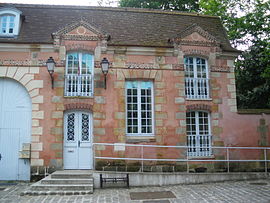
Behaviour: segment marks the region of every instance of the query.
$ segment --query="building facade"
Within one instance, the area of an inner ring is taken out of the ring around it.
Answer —
[[[141,147],[126,147],[120,144],[144,144],[174,146],[187,146],[186,150],[158,148],[144,149],[145,158],[154,159],[176,159],[187,156],[191,159],[201,158],[220,159],[225,156],[223,150],[213,150],[211,146],[269,146],[269,124],[270,118],[268,114],[242,115],[237,111],[234,69],[234,61],[239,52],[231,47],[219,18],[196,14],[139,9],[36,5],[0,4],[0,128],[0,180],[29,180],[31,175],[45,170],[70,169],[95,169],[97,164],[93,157],[140,157]],[[51,56],[55,62],[55,68],[51,77],[47,70],[46,63]],[[104,75],[101,68],[101,62],[105,57],[109,62],[109,73]],[[260,153],[239,152],[240,157],[259,157]],[[93,146],[93,143],[118,143],[120,147],[100,145]]]

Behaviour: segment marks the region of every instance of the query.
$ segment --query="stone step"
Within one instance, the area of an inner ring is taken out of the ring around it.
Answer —
[[[21,193],[21,195],[79,195],[92,194],[93,192],[93,180],[92,171],[88,170],[66,170],[62,171],[57,171],[46,177],[38,182],[31,185],[30,189]]]
[[[52,174],[51,177],[53,179],[90,179],[92,178],[92,174]]]
[[[91,171],[89,170],[65,170],[63,171],[57,171],[51,174],[51,178],[54,179],[91,179],[93,177]]]
[[[54,184],[56,185],[50,184],[43,184],[37,183],[39,184],[34,184],[31,186],[31,190],[34,191],[92,191],[93,189],[93,184],[82,184],[78,185],[72,184],[68,185],[62,184]]]
[[[43,195],[82,195],[93,194],[93,190],[88,190],[90,191],[85,190],[81,191],[66,191],[62,190],[56,191],[36,191],[30,190],[28,191],[24,191],[20,193],[21,196],[28,195],[32,196]]]
[[[71,184],[75,185],[80,184],[93,184],[93,180],[92,178],[90,179],[58,179],[46,178],[40,181],[41,184],[69,184],[67,185]]]

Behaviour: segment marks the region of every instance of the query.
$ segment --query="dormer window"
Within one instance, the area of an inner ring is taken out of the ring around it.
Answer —
[[[1,27],[0,25],[1,29],[1,33],[4,34],[13,34],[14,32],[14,24],[15,16],[11,15],[3,15],[5,16],[1,16],[1,25],[0,23]]]
[[[21,11],[18,10],[14,8],[3,8],[1,9],[0,10],[0,37],[13,37],[18,35],[19,31],[20,23],[20,19]]]

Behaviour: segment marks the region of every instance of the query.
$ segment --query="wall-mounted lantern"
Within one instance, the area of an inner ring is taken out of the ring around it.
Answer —
[[[49,58],[46,63],[47,69],[50,75],[52,84],[52,90],[54,87],[54,78],[53,76],[55,65],[56,64],[53,58],[54,57],[49,57]]]
[[[101,64],[101,68],[104,75],[104,87],[106,90],[106,77],[108,73],[109,69],[109,62],[107,58],[103,58],[100,64]]]

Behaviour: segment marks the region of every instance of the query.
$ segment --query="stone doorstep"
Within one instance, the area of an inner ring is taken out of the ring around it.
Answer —
[[[44,191],[42,190],[48,191],[52,190],[55,191],[59,191],[63,190],[68,191],[74,191],[91,190],[93,188],[93,184],[60,184],[43,184],[39,182],[37,183],[32,185],[31,188],[32,190],[37,191]]]
[[[20,193],[20,196],[24,196],[27,195],[32,196],[49,195],[86,195],[93,194],[93,191],[89,190],[91,191],[32,191],[28,190],[30,191],[25,191]]]
[[[60,170],[62,171],[57,171],[51,174],[51,178],[54,179],[91,179],[93,178],[92,171],[90,170]]]
[[[66,174],[51,174],[51,178],[54,179],[89,179],[93,178],[92,175],[86,174],[81,174],[83,175],[77,174],[70,175]]]
[[[35,183],[30,186],[29,190],[25,191],[20,194],[21,196],[26,195],[34,196],[43,195],[81,195],[92,194],[93,192],[93,180],[92,171],[86,170],[66,170],[64,171],[57,171],[53,173],[41,180]]]
[[[78,185],[85,184],[93,184],[93,178],[81,179],[74,179],[76,178],[72,179],[71,178],[67,179],[60,179],[52,178],[51,176],[47,176],[47,177],[41,180],[40,183],[43,184],[61,184],[59,185],[66,184],[71,184],[75,185],[80,184]]]

